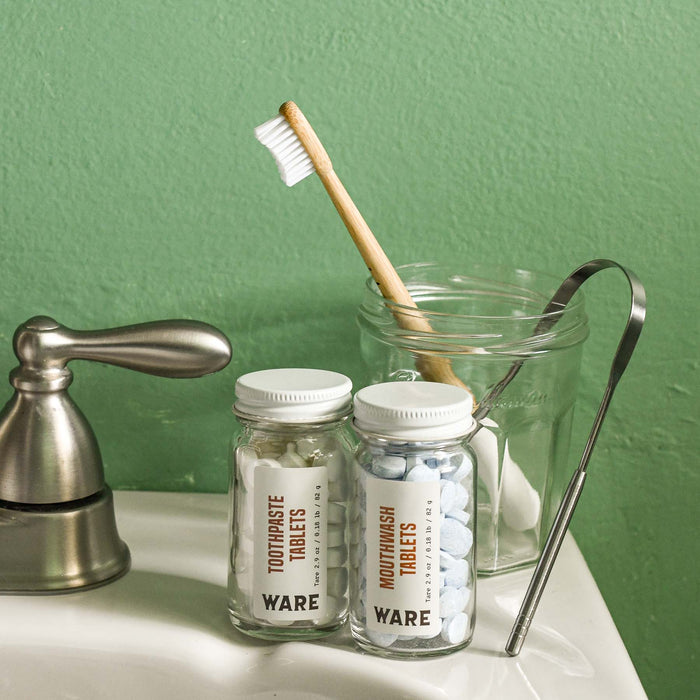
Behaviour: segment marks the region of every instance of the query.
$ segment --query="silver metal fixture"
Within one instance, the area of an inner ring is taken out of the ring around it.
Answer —
[[[93,360],[159,376],[179,378],[197,377],[220,370],[230,362],[231,348],[226,336],[208,324],[185,320],[161,321],[98,331],[74,331],[45,316],[33,317],[17,328],[13,339],[14,351],[20,363],[9,375],[15,392],[0,413],[0,592],[47,593],[78,589],[106,583],[124,574],[130,566],[129,550],[117,533],[112,494],[104,479],[104,471],[97,440],[85,417],[66,391],[74,376],[66,364],[74,359]]]
[[[599,259],[584,264],[578,268],[563,282],[543,313],[553,312],[564,307],[583,283],[594,274],[604,269],[615,267],[623,272],[631,288],[631,308],[627,323],[614,357],[607,385],[579,464],[567,488],[531,580],[520,610],[507,642],[505,649],[508,655],[515,656],[519,654],[566,533],[585,482],[587,466],[615,388],[628,364],[642,330],[646,309],[646,295],[642,283],[630,270],[611,260]],[[498,386],[499,394],[520,368],[515,362],[510,373]],[[559,316],[554,315],[549,326],[554,325]]]

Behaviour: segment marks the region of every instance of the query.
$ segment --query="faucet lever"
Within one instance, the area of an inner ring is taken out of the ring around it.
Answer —
[[[231,358],[231,348],[229,342],[221,332],[205,323],[188,320],[166,320],[95,331],[78,331],[68,328],[45,316],[37,316],[28,320],[16,330],[13,343],[16,356],[20,361],[20,366],[13,375],[13,379],[35,381],[69,375],[62,371],[70,360],[80,359],[103,362],[154,375],[177,378],[197,377],[223,369]]]

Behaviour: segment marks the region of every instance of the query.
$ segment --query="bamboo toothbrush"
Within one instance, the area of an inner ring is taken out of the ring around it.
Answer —
[[[304,115],[294,102],[288,101],[281,106],[278,115],[255,129],[255,137],[271,151],[277,163],[283,182],[290,187],[316,171],[383,296],[403,308],[391,310],[398,324],[405,329],[422,333],[435,333],[428,321],[421,312],[335,172],[330,159],[322,144]],[[432,354],[418,356],[415,361],[417,369],[425,380],[457,385],[472,393],[454,373],[449,358]]]

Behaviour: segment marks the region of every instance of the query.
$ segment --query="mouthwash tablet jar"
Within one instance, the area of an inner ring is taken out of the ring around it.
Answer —
[[[354,398],[354,429],[360,439],[354,466],[354,492],[350,517],[350,616],[352,636],[361,648],[383,656],[406,657],[441,655],[466,646],[472,639],[475,621],[475,586],[474,525],[475,459],[467,439],[474,429],[471,394],[459,387],[430,382],[393,382],[373,385],[360,390]]]
[[[229,600],[229,615],[234,626],[246,634],[265,639],[294,639],[315,638],[334,631],[346,621],[348,605],[347,530],[346,508],[349,491],[354,440],[346,424],[351,412],[351,380],[339,373],[322,370],[292,368],[263,370],[247,374],[237,379],[234,411],[240,427],[231,444]]]

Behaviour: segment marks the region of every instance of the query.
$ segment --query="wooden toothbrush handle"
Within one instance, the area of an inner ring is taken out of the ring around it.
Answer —
[[[425,333],[434,333],[429,322],[419,309],[334,170],[330,159],[322,144],[299,108],[292,102],[285,102],[279,111],[291,126],[308,154],[326,190],[384,297],[402,306],[417,309],[415,314],[405,309],[397,309],[392,312],[398,324],[405,329]],[[436,355],[421,355],[415,359],[417,368],[425,380],[457,385],[472,393],[468,388],[454,373],[449,358]]]
[[[397,309],[392,311],[397,322],[402,328],[423,333],[435,333],[430,324],[418,308],[415,302],[335,172],[331,169],[318,174],[323,184],[383,296],[389,300],[416,310],[415,314],[406,309]],[[425,380],[457,385],[472,393],[453,371],[449,358],[441,356],[420,354],[415,360],[417,368]]]
[[[404,306],[417,308],[416,304],[391,263],[333,169],[318,174],[323,184],[355,244],[384,297]],[[433,332],[427,320],[422,316],[408,316],[413,324],[412,329]]]

